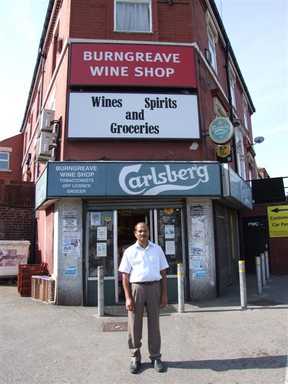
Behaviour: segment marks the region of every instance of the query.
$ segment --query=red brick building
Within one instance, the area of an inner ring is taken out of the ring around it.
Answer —
[[[163,247],[169,262],[169,297],[172,302],[176,297],[176,263],[182,261],[185,267],[186,298],[201,299],[221,294],[236,280],[239,252],[238,209],[252,206],[250,186],[244,181],[256,176],[251,122],[250,118],[255,109],[215,4],[213,0],[163,1],[137,0],[50,0],[40,42],[39,51],[21,130],[24,136],[22,167],[22,179],[36,182],[36,195],[38,246],[43,261],[48,262],[50,271],[56,280],[56,299],[58,303],[96,305],[96,271],[98,264],[105,267],[105,301],[111,303],[122,301],[117,268],[124,248],[133,241],[133,227],[137,221],[146,221],[150,226],[151,238]]]

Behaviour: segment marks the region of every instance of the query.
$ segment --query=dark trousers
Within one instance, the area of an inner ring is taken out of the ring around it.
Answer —
[[[128,311],[128,344],[130,351],[131,357],[141,358],[140,351],[142,343],[142,332],[144,308],[146,306],[148,329],[148,348],[151,360],[157,359],[161,357],[160,349],[161,347],[161,341],[159,320],[160,310],[160,282],[152,282],[154,283],[145,284],[131,283],[132,294],[135,305],[135,311]]]

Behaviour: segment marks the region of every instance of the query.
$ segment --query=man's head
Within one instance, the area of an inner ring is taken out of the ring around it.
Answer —
[[[134,228],[134,234],[138,242],[141,246],[145,247],[148,245],[149,237],[149,229],[147,224],[143,222],[140,222],[136,224]]]

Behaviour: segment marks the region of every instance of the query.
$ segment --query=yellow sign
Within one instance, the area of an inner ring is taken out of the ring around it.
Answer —
[[[218,145],[216,148],[216,153],[218,157],[224,158],[230,155],[231,153],[231,148],[230,144],[226,144],[222,145]]]
[[[269,231],[270,237],[288,237],[288,205],[277,205],[279,206],[275,206],[267,207],[268,217],[269,227]]]

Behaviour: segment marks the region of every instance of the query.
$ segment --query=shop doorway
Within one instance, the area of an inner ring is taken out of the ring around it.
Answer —
[[[125,249],[131,245],[136,241],[134,234],[135,225],[139,222],[144,222],[148,225],[150,232],[150,240],[160,245],[165,253],[169,265],[168,276],[168,296],[171,303],[177,301],[177,262],[183,262],[185,271],[185,257],[183,211],[181,206],[176,207],[170,206],[164,208],[142,207],[125,207],[111,210],[100,209],[92,206],[87,210],[86,225],[86,264],[85,295],[84,301],[86,305],[97,305],[97,266],[103,266],[104,270],[104,298],[107,305],[124,301],[124,295],[122,285],[122,277],[118,270]]]
[[[153,235],[152,225],[151,221],[152,221],[151,215],[149,209],[119,209],[118,212],[118,266],[119,266],[125,250],[136,241],[134,234],[134,230],[136,223],[143,222],[147,224],[150,230],[150,240],[151,238],[151,234]],[[125,297],[122,285],[122,276],[120,272],[118,275],[118,294],[119,302],[125,302]]]

